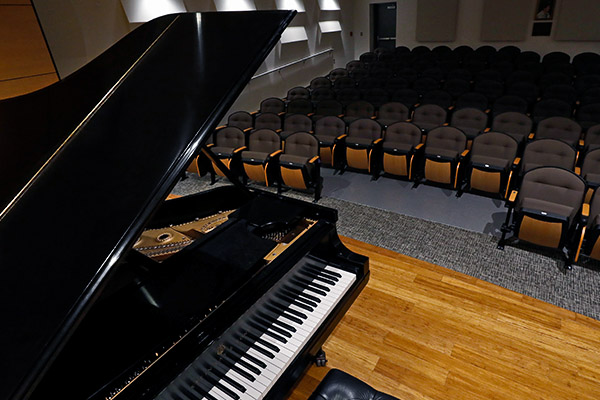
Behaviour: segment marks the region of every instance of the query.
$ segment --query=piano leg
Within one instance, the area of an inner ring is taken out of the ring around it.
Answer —
[[[326,366],[327,360],[325,351],[321,348],[317,353],[315,357],[315,365],[318,367],[322,367]]]

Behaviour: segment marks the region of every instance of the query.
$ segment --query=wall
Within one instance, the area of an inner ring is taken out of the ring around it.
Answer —
[[[491,45],[497,48],[507,45],[515,45],[524,50],[538,51],[542,55],[552,51],[563,51],[571,55],[586,51],[600,52],[600,42],[594,41],[556,41],[551,37],[533,37],[528,35],[526,40],[515,42],[481,42],[480,37],[480,22],[483,11],[483,0],[459,0],[459,4],[456,41],[442,43],[430,42],[422,43],[415,40],[417,5],[417,0],[397,0],[397,46],[404,45],[410,48],[420,45],[425,45],[431,47],[442,44],[454,47],[465,44],[475,48],[482,45]],[[369,4],[386,2],[390,0],[357,0],[354,8],[355,57],[369,50]],[[527,32],[531,33],[533,21],[533,10],[537,0],[523,0],[531,3],[532,14]],[[555,10],[560,9],[560,0],[557,0]],[[586,0],[590,3],[598,0]],[[556,23],[555,19],[553,29]]]
[[[0,99],[12,97],[28,93],[42,88],[57,81],[57,75],[45,42],[33,8],[29,0],[0,0],[0,52]]]

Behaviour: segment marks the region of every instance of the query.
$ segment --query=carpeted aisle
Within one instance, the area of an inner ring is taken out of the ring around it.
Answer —
[[[346,236],[454,270],[582,314],[600,320],[600,273],[595,262],[585,266],[576,265],[566,274],[562,272],[562,262],[557,254],[543,254],[507,245],[504,251],[496,250],[497,238],[492,236],[384,210],[330,197],[324,197],[318,204],[337,209],[339,214],[338,231],[340,235]],[[194,174],[188,174],[189,178],[179,183],[172,193],[180,195],[187,195],[225,184],[221,181],[210,187],[208,177],[200,178]],[[286,192],[290,196],[309,200],[313,197],[294,192]]]

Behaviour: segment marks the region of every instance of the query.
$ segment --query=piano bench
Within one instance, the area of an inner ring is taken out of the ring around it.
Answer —
[[[398,400],[397,398],[378,391],[373,388],[364,382],[340,370],[332,369],[325,377],[309,398],[309,400],[340,400],[344,399],[361,400]]]

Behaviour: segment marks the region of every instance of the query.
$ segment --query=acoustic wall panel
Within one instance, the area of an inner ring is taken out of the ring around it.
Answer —
[[[454,41],[456,37],[457,14],[458,6],[458,0],[418,0],[417,7],[416,41],[424,42],[447,42]]]
[[[533,17],[533,11],[535,4],[535,0],[505,0],[501,1],[495,0],[484,0],[482,17],[481,22],[481,41],[524,41],[527,37],[529,23]]]
[[[595,41],[600,40],[600,1],[596,0],[564,0],[560,2],[559,11],[555,13],[556,24],[554,38],[556,40],[591,41]]]

